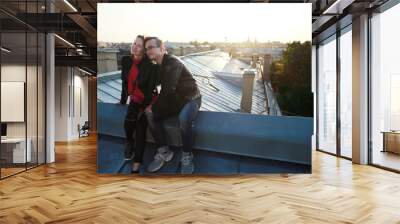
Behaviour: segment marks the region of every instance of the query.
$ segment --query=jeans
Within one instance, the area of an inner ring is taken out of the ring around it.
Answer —
[[[194,143],[194,136],[193,132],[194,122],[197,116],[199,109],[201,105],[201,97],[190,101],[183,105],[181,109],[177,111],[179,123],[179,127],[182,139],[182,150],[185,152],[192,152],[192,148]],[[149,128],[154,138],[157,147],[168,146],[166,132],[163,124],[164,120],[168,118],[168,117],[161,116],[155,113],[146,113],[149,125]],[[171,114],[172,117],[174,114]]]
[[[134,150],[135,153],[134,162],[142,163],[145,144],[147,124],[147,120],[145,115],[143,113],[140,117],[140,105],[131,102],[128,107],[128,108],[124,123],[125,134],[127,143],[131,146],[130,150]]]

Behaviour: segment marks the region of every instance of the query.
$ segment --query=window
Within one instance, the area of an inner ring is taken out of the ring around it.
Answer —
[[[351,25],[342,31],[340,38],[340,123],[340,148],[341,156],[352,158],[352,36]]]
[[[1,73],[0,78],[1,84],[1,114],[8,115],[1,118],[2,127],[6,127],[6,133],[3,137],[0,148],[0,178],[4,178],[11,175],[18,173],[45,163],[45,60],[46,56],[45,49],[45,35],[39,31],[5,14],[0,13],[0,20],[7,20],[1,23],[0,40],[0,44],[2,48],[0,61]],[[43,9],[44,1],[37,1],[33,2],[18,2],[19,13],[40,13]],[[1,2],[0,6],[15,6],[16,2]],[[16,102],[11,102],[6,97],[11,94],[15,96]],[[19,113],[11,108],[18,108]]]
[[[392,131],[400,131],[400,105],[399,101],[400,95],[400,64],[398,60],[398,54],[400,51],[400,34],[396,29],[400,20],[400,4],[399,4],[379,14],[375,14],[371,19],[371,27],[372,31],[371,42],[371,69],[371,118],[372,162],[373,164],[397,170],[400,170],[400,138],[400,133],[392,133]]]
[[[319,46],[318,51],[318,114],[318,149],[332,153],[336,153],[336,83],[336,36],[334,35]]]

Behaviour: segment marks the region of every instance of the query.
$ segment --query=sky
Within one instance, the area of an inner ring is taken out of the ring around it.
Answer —
[[[97,37],[100,42],[132,42],[137,35],[158,36],[164,41],[177,42],[187,42],[196,40],[200,42],[240,42],[249,40],[261,42],[276,41],[284,42],[299,41],[310,41],[312,24],[311,15],[311,4],[268,3],[165,3],[99,3],[97,7],[98,11]]]

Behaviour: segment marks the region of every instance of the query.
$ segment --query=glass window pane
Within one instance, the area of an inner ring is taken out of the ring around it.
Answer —
[[[27,105],[27,141],[29,145],[28,148],[31,151],[29,161],[27,165],[29,168],[37,165],[37,149],[38,151],[37,142],[37,134],[38,130],[37,117],[38,113],[37,112],[37,89],[38,69],[37,65],[38,61],[38,48],[37,50],[38,42],[38,37],[36,31],[27,33],[28,42],[27,49],[28,47],[27,78],[27,83],[26,81],[27,89],[26,101]]]
[[[400,170],[400,113],[399,109],[400,87],[400,64],[398,61],[398,52],[400,52],[400,33],[396,31],[395,27],[397,27],[400,20],[400,4],[399,4],[380,14],[374,15],[371,20],[372,30],[372,68],[371,87],[372,95],[371,99],[372,109],[371,113],[372,123],[371,127],[372,137],[372,163],[393,169]]]
[[[335,37],[333,37],[332,40],[326,43],[319,46],[318,51],[318,121],[318,125],[319,130],[318,137],[318,149],[332,153],[336,153],[336,44]]]
[[[22,22],[12,18],[0,11],[0,17],[3,22],[0,29],[1,35],[1,76],[2,96],[0,109],[2,113],[14,116],[14,120],[6,116],[1,117],[2,125],[2,138],[0,163],[1,171],[1,178],[16,173],[45,162],[45,77],[44,73],[45,57],[45,35],[37,32],[34,28],[27,26]],[[45,13],[45,0],[38,1],[1,1],[0,6],[8,11],[13,12],[20,20],[30,19],[33,24],[38,22],[29,17],[24,13],[41,13]],[[14,91],[12,95],[10,91]],[[6,100],[2,99],[6,96]],[[15,107],[19,108],[17,111]]]
[[[347,157],[352,158],[352,34],[351,30],[341,35],[340,40],[340,70],[340,109],[341,131],[341,155]]]
[[[28,150],[26,150],[26,124],[24,115],[25,111],[26,68],[26,32],[20,32],[18,33],[1,33],[1,47],[8,50],[1,50],[1,122],[3,127],[4,133],[2,133],[1,148],[1,167],[2,178],[25,170],[26,161],[29,161],[31,152],[28,145]]]
[[[45,163],[45,79],[45,62],[46,58],[45,45],[45,35],[39,32],[38,49],[38,61],[39,59],[38,68],[38,80],[37,78],[38,84],[38,164],[42,164]]]

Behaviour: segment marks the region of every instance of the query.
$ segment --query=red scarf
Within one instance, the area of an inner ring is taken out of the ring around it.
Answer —
[[[130,101],[136,103],[140,104],[142,103],[144,99],[144,95],[142,91],[140,90],[137,79],[139,74],[139,71],[137,65],[142,61],[137,59],[136,60],[133,56],[132,64],[128,78],[128,93],[130,97]]]

